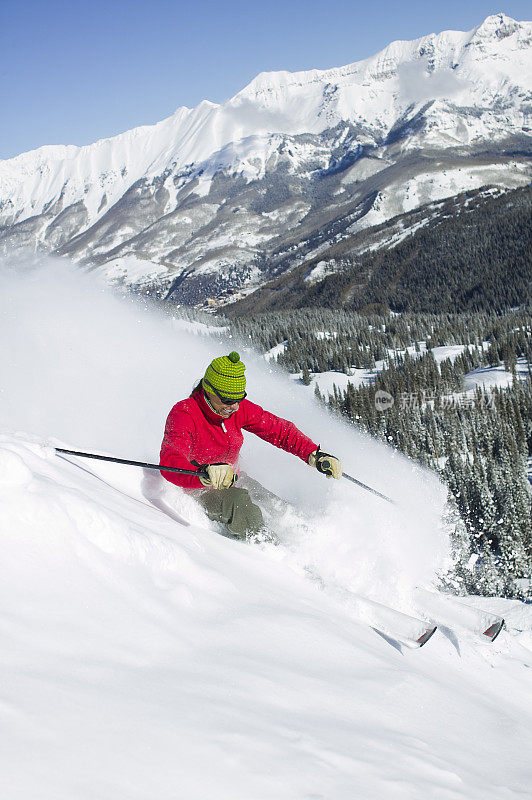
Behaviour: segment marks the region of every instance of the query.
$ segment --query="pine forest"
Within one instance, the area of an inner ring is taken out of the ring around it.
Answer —
[[[319,309],[268,313],[248,318],[218,318],[220,323],[230,324],[235,335],[249,341],[264,354],[278,347],[277,363],[308,386],[315,375],[331,371],[338,372],[338,385],[325,395],[316,384],[315,395],[335,412],[438,474],[448,487],[448,521],[452,526],[455,549],[455,568],[441,579],[457,591],[524,598],[530,595],[530,570],[532,559],[532,496],[529,477],[532,461],[532,308],[526,307],[504,313],[440,314],[390,313],[369,315]],[[496,368],[510,376],[507,385],[479,384],[474,391],[464,392],[464,379],[467,374],[489,375]],[[366,379],[356,385],[344,381],[355,369],[368,371]],[[449,356],[434,358],[438,348],[449,348]],[[386,398],[382,405],[375,401],[377,397]]]

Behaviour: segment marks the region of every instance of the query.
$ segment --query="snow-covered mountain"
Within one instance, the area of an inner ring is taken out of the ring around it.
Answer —
[[[85,147],[48,146],[0,163],[0,247],[4,253],[23,249],[51,251],[102,269],[110,279],[173,293],[174,297],[190,301],[242,288],[248,291],[273,275],[291,268],[346,236],[429,202],[484,185],[514,187],[529,183],[532,146],[532,55],[532,25],[496,13],[471,32],[446,31],[409,42],[396,41],[371,58],[339,68],[292,73],[263,73],[223,105],[204,101],[194,109],[180,108],[170,118]]]

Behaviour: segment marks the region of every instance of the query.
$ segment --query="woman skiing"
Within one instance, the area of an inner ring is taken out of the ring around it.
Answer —
[[[340,460],[323,452],[291,422],[276,416],[247,399],[245,369],[238,353],[233,351],[229,355],[215,358],[207,368],[204,377],[193,390],[190,397],[177,403],[172,409],[167,419],[160,455],[160,463],[173,467],[196,470],[199,477],[160,471],[169,482],[190,490],[202,490],[197,497],[210,519],[225,523],[232,536],[244,537],[247,532],[257,532],[263,525],[262,511],[251,499],[247,490],[233,485],[237,477],[238,457],[243,441],[243,430],[250,431],[266,441],[296,456],[329,477],[340,478],[342,473]]]

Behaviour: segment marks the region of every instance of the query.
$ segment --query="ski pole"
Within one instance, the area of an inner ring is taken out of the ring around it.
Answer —
[[[91,458],[116,463],[137,466],[157,470],[162,470],[175,473],[194,476],[198,477],[200,475],[208,477],[205,471],[197,471],[172,467],[162,465],[123,459],[119,458],[88,453],[59,448],[54,448],[56,453],[60,453],[72,455],[85,458]]]
[[[390,503],[395,505],[397,503],[392,499],[372,488],[361,482],[348,474],[343,472],[342,476],[368,491],[385,500]]]
[[[390,498],[365,484],[346,473],[342,471],[342,476],[355,484],[392,504],[396,505],[396,502]],[[322,464],[323,469],[330,469],[331,465],[329,461],[323,459]]]

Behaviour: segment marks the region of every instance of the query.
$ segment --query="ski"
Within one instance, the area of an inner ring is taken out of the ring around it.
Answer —
[[[505,622],[503,618],[490,612],[481,610],[462,602],[461,598],[450,595],[442,594],[417,587],[414,594],[414,600],[417,606],[429,615],[431,619],[451,628],[463,628],[477,635],[484,641],[493,642],[503,629]]]
[[[425,645],[437,630],[437,625],[399,611],[388,605],[378,602],[344,589],[331,590],[328,586],[324,585],[324,589],[327,594],[336,596],[356,617],[360,621],[369,626],[385,637],[391,639],[412,649],[419,648]]]
[[[354,616],[359,621],[373,629],[384,637],[411,648],[419,648],[425,645],[437,630],[437,625],[407,614],[388,605],[368,598],[343,587],[330,583],[326,583],[320,575],[307,566],[306,573],[320,588],[326,595],[336,600]]]

